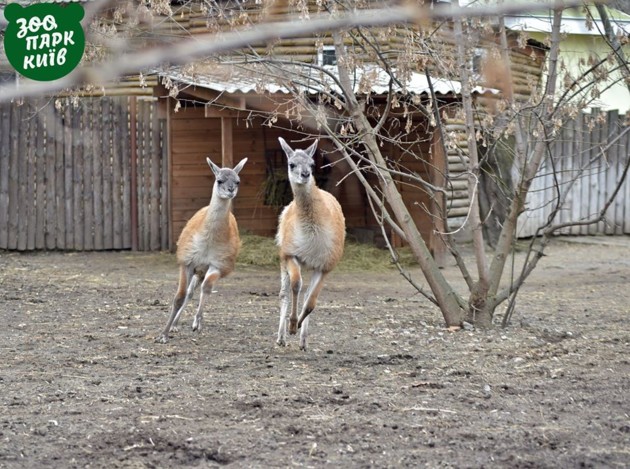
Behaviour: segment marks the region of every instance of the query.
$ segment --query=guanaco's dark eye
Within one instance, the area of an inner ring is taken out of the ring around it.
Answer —
[[[291,164],[290,162],[289,167],[291,170],[295,169],[295,167],[296,165],[292,163]]]
[[[217,184],[221,185],[222,184],[226,181],[222,180],[217,180]]]
[[[238,187],[240,185],[240,181],[236,181],[235,183]]]

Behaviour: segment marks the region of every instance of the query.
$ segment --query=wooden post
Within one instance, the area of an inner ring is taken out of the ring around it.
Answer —
[[[105,199],[103,191],[103,168],[105,165],[105,142],[103,124],[103,103],[106,98],[94,99],[92,105],[94,131],[92,137],[91,147],[93,170],[92,168],[93,190],[94,235],[94,250],[102,250],[104,247],[104,201]],[[63,152],[61,156],[63,162]]]
[[[84,250],[84,233],[83,190],[84,157],[83,144],[83,132],[81,128],[81,123],[83,108],[79,107],[76,109],[72,109],[71,125],[73,164],[72,191],[73,222],[74,234],[74,250],[80,251]]]
[[[131,247],[133,251],[138,251],[138,234],[137,179],[137,144],[136,140],[137,122],[137,100],[136,96],[130,96],[130,139],[131,145],[130,159],[131,199],[130,203],[131,215]]]
[[[0,249],[7,249],[8,245],[8,233],[9,205],[12,201],[9,198],[9,180],[11,141],[9,133],[10,131],[10,103],[2,103],[0,106],[0,148],[5,149],[0,155],[0,219],[4,220],[0,225]]]
[[[49,165],[45,153],[46,112],[42,112],[37,119],[32,119],[37,121],[36,132],[35,167],[36,165],[36,193],[35,197],[36,203],[35,244],[35,249],[45,249],[45,234],[47,230],[46,219],[46,191],[48,190],[46,172]],[[36,99],[35,104],[43,107],[43,103]]]
[[[168,249],[175,252],[176,246],[176,242],[174,233],[173,204],[172,196],[173,180],[173,139],[172,137],[173,133],[172,110],[172,102],[173,98],[167,98],[164,102],[164,106],[166,122],[165,124],[166,146],[166,168],[167,174],[165,183],[166,187],[166,206],[168,211],[167,215],[169,223],[168,224]]]
[[[112,145],[113,135],[112,108],[114,107],[112,99],[108,97],[103,99],[102,104],[102,130],[103,134],[102,145],[102,184],[103,204],[102,221],[101,225],[103,232],[103,249],[113,249],[113,196],[112,189],[113,185],[112,178]]]
[[[74,231],[73,202],[72,198],[73,194],[73,173],[74,171],[72,145],[73,138],[72,125],[72,111],[71,107],[67,102],[64,110],[63,143],[64,173],[64,195],[65,217],[65,240],[64,249],[74,249]]]
[[[429,237],[429,248],[438,266],[444,267],[446,263],[446,245],[439,232],[445,232],[446,227],[444,222],[446,218],[445,210],[446,206],[445,194],[440,192],[435,192],[431,199],[431,207],[430,207],[433,223]],[[445,188],[446,184],[447,164],[447,156],[445,152],[444,142],[441,141],[442,135],[436,127],[432,134],[431,151],[433,164],[429,165],[430,170],[430,181],[435,187]]]
[[[233,167],[233,134],[232,130],[233,119],[230,117],[221,117],[221,129],[222,151],[222,167]]]
[[[150,242],[149,249],[153,251],[160,249],[160,186],[161,180],[160,167],[162,162],[160,126],[157,110],[157,104],[153,101],[148,101],[147,106],[150,111],[151,138],[149,145],[151,152],[150,199],[151,206],[150,221]]]

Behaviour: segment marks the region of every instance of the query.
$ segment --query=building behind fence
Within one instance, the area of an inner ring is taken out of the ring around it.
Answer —
[[[121,249],[157,250],[169,248],[168,189],[168,163],[165,141],[165,121],[158,118],[156,102],[148,100],[125,97],[83,98],[74,103],[46,100],[0,104],[0,249],[17,250],[98,250]]]

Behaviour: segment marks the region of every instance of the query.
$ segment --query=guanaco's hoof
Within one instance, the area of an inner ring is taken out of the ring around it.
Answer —
[[[168,337],[164,334],[162,334],[156,338],[155,341],[156,343],[160,343],[165,344],[168,342]]]

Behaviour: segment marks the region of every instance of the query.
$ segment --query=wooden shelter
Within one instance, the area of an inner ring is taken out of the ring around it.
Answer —
[[[277,139],[279,135],[296,144],[309,144],[297,125],[274,125],[264,113],[275,112],[278,119],[291,119],[286,90],[271,89],[263,79],[251,84],[248,77],[226,78],[218,69],[221,62],[239,57],[239,51],[233,51],[228,57],[214,58],[214,65],[200,71],[195,64],[189,64],[196,70],[188,75],[181,69],[164,75],[177,89],[176,98],[182,107],[176,110],[172,87],[156,89],[168,117],[171,217],[171,239],[175,240],[188,217],[209,200],[211,178],[205,164],[205,155],[228,166],[246,155],[250,160],[242,176],[245,182],[234,206],[241,228],[256,234],[269,235],[275,233],[277,218],[284,201],[277,196],[283,182],[277,175],[286,171]],[[458,116],[459,90],[451,85],[450,89],[436,91],[446,116],[445,129],[454,145],[444,146],[441,137],[423,116],[414,116],[415,135],[410,135],[408,149],[404,144],[386,149],[388,155],[431,184],[443,184],[445,174],[450,178],[446,199],[432,199],[420,185],[400,180],[401,194],[432,251],[444,248],[433,230],[438,208],[446,206],[450,228],[458,228],[468,214],[469,200],[465,173],[468,150],[463,123]],[[289,2],[269,5],[265,2],[249,1],[222,4],[219,15],[193,3],[172,7],[174,12],[158,24],[165,34],[199,34],[222,31],[283,19],[287,16],[326,11],[321,4],[313,0],[296,5]],[[433,35],[427,25],[393,25],[372,31],[379,40],[380,53],[394,64],[410,64],[415,73],[424,74],[423,66],[433,67],[433,62],[420,54],[420,44],[430,41],[438,57],[454,54],[453,33],[447,25]],[[349,169],[340,164],[327,169],[319,175],[318,183],[338,197],[346,215],[349,233],[362,240],[378,239],[381,231],[371,212],[364,190],[354,176],[345,177]],[[333,39],[329,32],[251,45],[248,51],[253,57],[320,66],[326,64],[326,53],[332,49]],[[529,44],[524,46],[512,37],[510,42],[513,65],[513,90],[517,99],[526,99],[540,80],[544,51]],[[346,38],[345,46],[355,59],[370,63],[364,47],[354,39]],[[339,159],[323,139],[318,157],[322,163]],[[488,88],[503,89],[505,74],[491,73]],[[494,107],[496,93],[486,93],[479,101],[480,109]],[[480,41],[481,47],[490,47],[497,42],[491,34]],[[364,2],[359,8],[372,8],[377,2]],[[428,87],[417,94],[428,96]],[[413,44],[419,44],[415,53]]]
[[[241,174],[242,184],[234,206],[240,228],[254,234],[269,236],[275,233],[280,210],[292,199],[286,173],[286,162],[278,141],[279,135],[297,146],[306,147],[317,133],[315,123],[309,128],[309,117],[304,115],[297,125],[293,120],[292,98],[279,84],[268,81],[261,85],[255,77],[227,72],[218,65],[193,79],[177,69],[164,74],[164,80],[179,90],[176,103],[167,89],[157,90],[167,116],[172,240],[176,240],[185,223],[196,210],[208,203],[212,187],[212,177],[205,161],[206,156],[225,166],[231,166],[246,156],[250,160]],[[378,241],[382,231],[372,213],[363,187],[324,136],[320,136],[315,175],[319,186],[334,194],[341,204],[350,236],[363,241]],[[403,141],[397,145],[385,143],[384,152],[419,178],[433,185],[441,185],[449,163],[437,133],[424,116],[413,115],[413,131],[407,136],[408,144]],[[441,252],[443,244],[433,230],[439,202],[417,183],[401,177],[399,181],[401,193],[426,241],[434,253]],[[436,81],[434,85],[444,106],[457,105],[457,94],[452,90],[460,84],[446,80]],[[416,78],[425,80],[418,90],[426,100],[429,90],[424,74]],[[391,113],[390,122],[402,119],[401,111]],[[465,197],[465,180],[457,195]],[[462,164],[459,158],[453,165]]]

